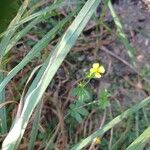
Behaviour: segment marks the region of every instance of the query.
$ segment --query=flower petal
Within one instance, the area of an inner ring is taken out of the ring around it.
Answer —
[[[101,77],[100,73],[95,73],[95,77],[97,78],[101,78]]]
[[[100,137],[96,137],[94,140],[95,144],[100,144],[101,142],[101,138]]]
[[[91,68],[90,71],[90,73],[95,73],[95,69],[93,68]]]
[[[98,71],[100,72],[98,73],[104,73],[105,71],[104,67],[102,66],[100,66]]]
[[[94,63],[93,66],[93,68],[97,69],[98,67],[99,69],[99,63]]]

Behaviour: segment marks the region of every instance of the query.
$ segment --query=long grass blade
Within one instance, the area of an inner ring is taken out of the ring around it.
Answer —
[[[64,5],[64,3],[62,3],[62,0],[61,1],[60,0],[58,4],[58,2],[53,4],[50,6],[46,8],[45,9],[35,13],[31,15],[20,21],[18,25],[20,26],[21,25],[26,22],[32,20],[30,19],[35,19],[27,25],[24,29],[20,31],[13,37],[12,38],[7,46],[5,50],[5,54],[7,54],[14,45],[24,36],[37,24],[42,21],[43,21],[43,17],[47,18],[51,16],[51,12],[56,9],[59,8],[59,7]]]
[[[41,10],[37,12],[35,12],[35,13],[25,17],[23,16],[19,22],[15,24],[10,26],[7,30],[0,34],[0,38],[7,34],[9,34],[9,32],[11,32],[14,28],[18,28],[19,27],[25,23],[26,23],[34,19],[41,17],[41,18],[44,17],[48,16],[51,12],[52,11],[64,5],[65,4],[61,1],[63,0],[58,1],[58,2],[47,7],[42,10]]]
[[[5,107],[1,108],[0,109],[0,133],[3,134],[7,133],[7,122],[6,111]],[[5,102],[5,90],[3,89],[0,93],[0,104],[6,103]],[[0,72],[0,82],[3,81],[4,77],[5,77],[3,72]],[[0,68],[1,70],[1,65]]]
[[[132,142],[126,149],[127,150],[143,150],[145,145],[146,145],[146,144],[150,139],[150,127],[148,127],[145,131]]]
[[[31,15],[24,18],[19,22],[19,24],[23,24],[33,19],[38,17],[42,17],[43,15],[43,17],[49,13],[53,10],[54,10],[61,7],[65,5],[65,3],[61,0],[59,0],[59,1],[55,3],[50,6],[48,6],[42,10],[39,11],[34,13],[35,14],[31,14]]]
[[[0,69],[5,70],[5,65],[2,64],[3,57],[5,52],[6,47],[8,44],[10,40],[10,39],[13,35],[17,29],[18,28],[14,28],[11,30],[6,34],[4,36],[1,40],[0,47]],[[15,18],[13,19],[8,27],[8,29],[12,27],[13,25],[14,27],[14,24],[18,23],[22,15],[26,9],[29,3],[29,0],[25,0],[19,10]],[[0,111],[0,123],[1,133],[6,133],[7,131],[7,125],[6,110],[7,109],[3,108]],[[5,101],[5,89],[3,89],[0,93],[0,103],[6,102]],[[0,72],[0,83],[2,82],[5,77],[5,74],[2,72]]]
[[[43,104],[43,102],[41,101],[38,106],[35,112],[35,116],[34,121],[32,126],[32,130],[30,136],[31,134],[30,139],[28,147],[28,150],[33,150],[34,149],[34,145],[36,140],[36,137],[38,133],[39,123],[40,121],[41,111]]]
[[[16,146],[18,143],[18,139],[19,141],[22,137],[26,127],[29,119],[34,109],[40,101],[42,96],[53,77],[67,54],[75,43],[78,37],[96,9],[96,8],[100,2],[99,0],[88,0],[79,13],[60,41],[57,45],[53,52],[51,53],[45,62],[34,80],[27,93],[25,97],[25,101],[24,106],[22,112],[20,116],[14,123],[11,130],[10,131],[4,141],[2,147],[4,149],[11,149],[12,150],[17,148]],[[12,135],[14,136],[15,133],[15,138],[12,139]]]
[[[25,0],[22,5],[18,11],[18,12],[15,18],[13,19],[8,27],[8,28],[9,32],[6,33],[8,34],[5,34],[1,41],[0,46],[0,60],[1,62],[3,55],[4,57],[5,50],[7,46],[8,45],[11,38],[17,29],[17,25],[15,28],[15,25],[20,21],[21,17],[26,9],[30,1],[31,0]],[[11,30],[9,30],[10,29],[11,27]]]
[[[10,41],[5,50],[5,55],[9,52],[12,47],[16,45],[17,42],[31,30],[34,26],[40,22],[41,22],[41,18],[37,18],[35,19],[30,23],[22,30],[17,33]]]
[[[114,20],[115,24],[117,28],[118,37],[119,36],[121,41],[124,45],[127,50],[127,52],[129,56],[130,57],[132,62],[134,66],[136,66],[135,57],[135,50],[131,45],[129,42],[127,37],[125,33],[122,25],[119,19],[119,18],[116,13],[112,5],[111,0],[109,0],[108,5],[109,8],[112,16]]]
[[[38,42],[30,51],[22,60],[18,65],[11,70],[5,78],[0,84],[0,92],[1,92],[10,80],[27,64],[40,53],[41,50],[45,48],[48,44],[54,37],[59,30],[62,29],[63,26],[75,15],[76,11],[75,12],[75,13],[70,14],[70,15],[58,23],[58,25],[57,25],[50,31],[39,41]]]

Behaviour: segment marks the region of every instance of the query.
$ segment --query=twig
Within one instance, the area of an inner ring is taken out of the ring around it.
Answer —
[[[139,74],[137,70],[130,64],[126,61],[112,52],[105,47],[106,46],[102,46],[99,48],[103,51],[116,58],[122,62],[134,71],[135,71],[135,73]]]

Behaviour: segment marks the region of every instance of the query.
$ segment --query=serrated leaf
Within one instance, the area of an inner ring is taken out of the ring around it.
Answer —
[[[91,99],[91,95],[89,91],[84,87],[80,86],[77,86],[77,87],[73,89],[72,94],[72,96],[77,97],[78,101],[84,102],[90,100]]]
[[[74,116],[76,120],[80,123],[84,120],[83,119],[79,113],[75,113],[75,116]]]
[[[83,119],[82,119],[81,115],[77,112],[76,112],[73,110],[69,111],[72,113],[70,113],[73,118],[76,119],[77,122],[81,123]]]
[[[87,116],[89,114],[88,110],[82,107],[82,108],[77,109],[78,114],[79,113],[83,116]]]
[[[99,95],[99,100],[98,104],[100,108],[104,109],[110,105],[108,98],[110,95],[108,91],[106,90],[108,89],[102,89]]]
[[[78,95],[80,88],[81,87],[76,86],[78,87],[73,88],[71,95],[75,97]]]
[[[90,99],[91,98],[90,94],[88,90],[84,88],[83,88],[80,90],[79,101],[86,101]]]
[[[82,115],[84,117],[88,115],[89,113],[86,109],[82,107],[83,103],[82,103],[76,102],[78,103],[72,104],[68,107],[70,107],[69,111],[70,115],[74,118],[79,122],[81,122],[81,117],[83,121]]]
[[[75,104],[70,104],[69,108],[70,106],[70,109],[75,109]]]

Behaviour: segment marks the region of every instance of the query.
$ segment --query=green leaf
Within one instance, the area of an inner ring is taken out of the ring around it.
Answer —
[[[87,111],[88,110],[82,107],[80,108],[79,109],[78,107],[77,112],[83,116],[88,116],[89,112]]]
[[[79,113],[75,113],[75,116],[74,116],[76,120],[80,123],[84,120],[83,119]]]
[[[84,87],[80,85],[78,85],[78,86],[74,88],[72,92],[72,96],[76,97],[78,101],[83,102],[87,101],[91,99],[91,95],[89,91]]]
[[[70,109],[75,109],[76,108],[75,104],[70,104],[69,108],[70,106]]]
[[[99,94],[99,100],[98,104],[100,108],[105,109],[105,108],[110,106],[110,104],[108,98],[110,95],[107,90],[108,89],[102,89]]]
[[[69,108],[70,106],[69,112],[73,118],[75,118],[80,124],[81,122],[81,117],[83,121],[83,117],[87,116],[89,113],[87,109],[83,108],[83,104],[85,104],[78,101],[75,103],[70,105]]]
[[[71,116],[76,119],[79,123],[81,123],[83,119],[82,118],[80,114],[74,111],[71,111]]]

